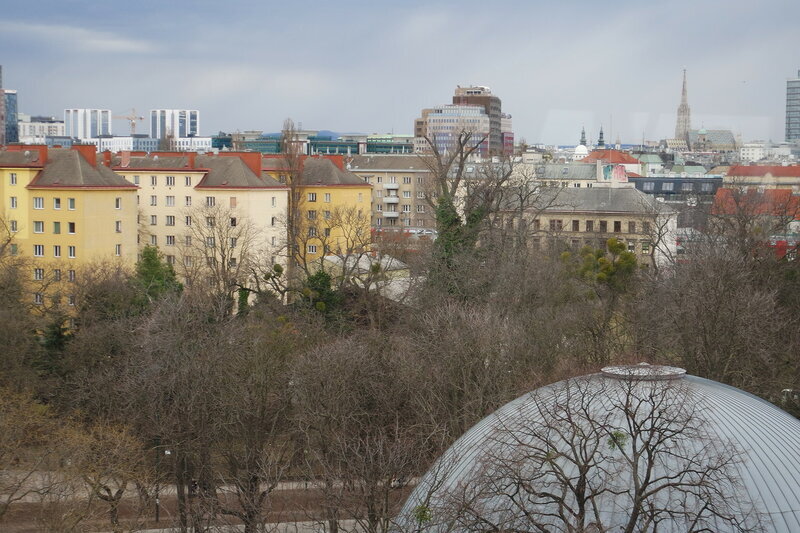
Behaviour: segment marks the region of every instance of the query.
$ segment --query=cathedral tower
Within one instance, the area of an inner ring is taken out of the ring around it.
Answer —
[[[688,134],[691,127],[690,109],[688,103],[686,76],[686,71],[684,68],[683,75],[683,81],[681,102],[677,111],[677,119],[675,133],[675,138],[677,139],[688,140]]]

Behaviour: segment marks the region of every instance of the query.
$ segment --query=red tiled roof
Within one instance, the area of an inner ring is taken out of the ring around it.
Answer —
[[[600,161],[617,164],[641,164],[638,160],[626,153],[618,150],[609,149],[607,150],[594,150],[581,160],[583,162],[591,162]]]
[[[720,215],[752,215],[790,216],[800,221],[800,196],[792,195],[792,191],[788,189],[768,189],[761,192],[753,190],[740,191],[728,188],[719,188],[716,193],[712,213]]]
[[[626,173],[628,177],[639,178],[643,177],[642,175],[632,172],[626,172]]]
[[[757,177],[761,177],[769,174],[775,177],[800,177],[800,165],[787,166],[775,165],[752,165],[748,166],[742,165],[731,166],[727,173],[728,176]]]

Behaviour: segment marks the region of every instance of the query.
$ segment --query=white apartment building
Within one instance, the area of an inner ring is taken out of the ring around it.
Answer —
[[[193,137],[199,135],[199,110],[167,109],[155,109],[150,111],[150,133],[151,137],[160,139],[168,137],[179,138]]]
[[[103,109],[64,109],[65,136],[81,139],[96,138],[102,135],[112,135],[112,115],[111,110]]]
[[[45,144],[45,137],[50,136],[65,136],[65,126],[64,122],[53,117],[41,117],[37,116],[33,117],[27,114],[22,113],[18,113],[19,142],[23,144]]]

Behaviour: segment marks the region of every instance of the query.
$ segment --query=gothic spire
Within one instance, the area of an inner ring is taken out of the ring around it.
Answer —
[[[586,136],[585,131],[585,127],[582,127],[581,137],[580,140],[579,144],[585,146],[587,146]]]
[[[598,140],[598,147],[600,148],[604,148],[605,146],[604,139],[604,135],[602,126],[601,125]]]
[[[690,110],[688,103],[688,96],[686,76],[686,71],[684,68],[683,75],[683,79],[681,101],[677,111],[677,117],[675,133],[675,138],[680,139],[687,140],[689,131],[691,129]]]

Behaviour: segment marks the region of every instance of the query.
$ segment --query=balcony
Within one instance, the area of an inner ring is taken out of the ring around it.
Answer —
[[[384,211],[383,213],[383,217],[386,218],[399,218],[400,213],[395,211]]]
[[[383,199],[384,203],[391,204],[398,204],[399,202],[399,197],[397,196],[385,196]]]
[[[399,184],[395,183],[384,183],[382,187],[386,190],[398,190],[399,188]]]

